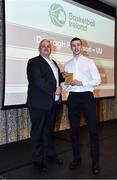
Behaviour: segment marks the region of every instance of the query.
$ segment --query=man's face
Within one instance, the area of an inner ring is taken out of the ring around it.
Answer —
[[[82,45],[80,40],[77,40],[73,41],[71,45],[71,49],[74,55],[76,56],[80,54],[81,52]]]
[[[50,42],[45,40],[45,41],[42,42],[39,48],[40,54],[40,55],[45,57],[49,57],[49,56],[51,53],[52,48]]]

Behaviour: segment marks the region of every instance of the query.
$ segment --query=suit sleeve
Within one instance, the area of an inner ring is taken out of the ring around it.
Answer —
[[[65,80],[63,77],[62,72],[59,73],[59,78],[60,82],[64,82]]]
[[[30,83],[34,84],[32,85],[39,89],[43,91],[48,94],[54,94],[55,92],[56,86],[55,84],[55,89],[51,88],[54,86],[51,86],[51,83],[53,83],[47,80],[43,77],[42,76],[39,68],[38,68],[36,63],[31,63],[29,60],[27,67],[27,75],[29,83]]]

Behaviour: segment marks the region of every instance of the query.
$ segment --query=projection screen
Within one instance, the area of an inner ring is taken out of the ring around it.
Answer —
[[[63,72],[64,63],[68,61],[72,57],[72,53],[70,49],[70,41],[72,38],[77,36],[83,40],[83,54],[93,59],[97,66],[101,75],[102,82],[100,86],[98,86],[94,92],[95,97],[103,97],[114,96],[115,89],[114,80],[114,59],[115,19],[108,15],[92,9],[80,4],[76,3],[72,1],[56,0],[5,0],[5,67],[4,100],[4,106],[22,105],[26,103],[27,93],[27,81],[26,68],[28,59],[38,55],[38,45],[41,40],[46,38],[51,40],[51,42],[54,48],[51,56],[58,64]],[[63,91],[63,100],[66,100],[67,95],[65,91]]]

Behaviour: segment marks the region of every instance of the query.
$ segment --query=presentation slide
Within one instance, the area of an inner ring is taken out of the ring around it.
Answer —
[[[5,0],[5,73],[4,102],[4,106],[21,105],[26,103],[27,93],[27,86],[28,86],[26,70],[28,60],[33,57],[39,54],[38,50],[38,46],[41,40],[46,38],[50,40],[53,46],[53,50],[51,56],[58,64],[62,72],[64,67],[64,63],[72,58],[72,53],[70,47],[70,40],[74,37],[78,37],[82,39],[83,43],[82,51],[84,55],[94,60],[98,68],[101,75],[102,83],[95,89],[94,93],[95,97],[103,97],[114,96],[115,89],[114,82],[114,59],[115,19],[110,16],[82,5],[69,0],[70,1],[60,0]],[[63,100],[66,100],[67,96],[67,92],[63,91]]]

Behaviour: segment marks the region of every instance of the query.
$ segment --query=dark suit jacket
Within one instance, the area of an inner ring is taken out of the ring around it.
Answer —
[[[44,58],[39,55],[39,56],[33,58],[28,61],[27,69],[28,87],[27,105],[28,107],[32,108],[36,108],[47,109],[51,108],[54,102],[55,98],[56,85],[56,81],[55,77],[51,68]],[[54,62],[58,68],[59,76],[59,82],[64,80],[57,65],[54,60]]]

